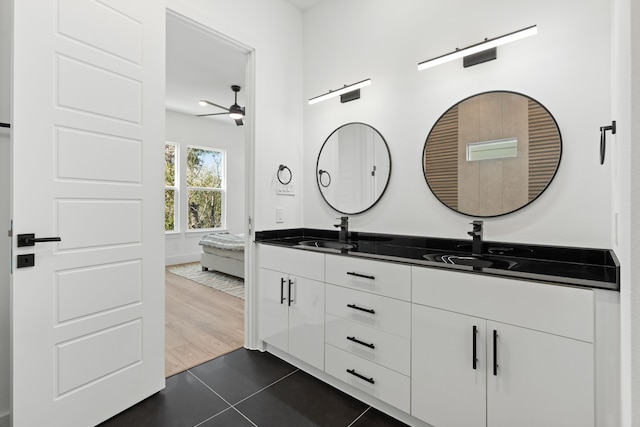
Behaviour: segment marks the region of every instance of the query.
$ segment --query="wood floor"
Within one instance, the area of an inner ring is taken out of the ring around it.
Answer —
[[[175,374],[242,347],[244,342],[244,300],[197,283],[167,271],[165,283],[166,288],[165,339],[165,372],[167,377]]]

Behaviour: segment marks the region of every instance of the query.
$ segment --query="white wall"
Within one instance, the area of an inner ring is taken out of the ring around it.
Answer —
[[[226,230],[232,233],[242,233],[244,224],[245,152],[244,142],[245,132],[243,127],[236,126],[232,120],[207,119],[196,117],[173,111],[166,111],[166,141],[179,144],[179,154],[182,159],[186,159],[186,148],[190,145],[222,149],[226,151],[226,166],[227,186],[226,209]],[[197,244],[205,233],[199,232],[187,232],[187,219],[186,215],[187,195],[182,191],[180,198],[181,215],[178,220],[179,228],[178,232],[166,234],[165,255],[165,261],[167,265],[200,260],[201,247]],[[186,171],[182,167],[180,179],[184,183],[186,179]]]
[[[293,185],[299,189],[302,185],[303,94],[302,89],[302,15],[300,11],[284,0],[249,0],[241,2],[189,0],[165,0],[168,8],[255,50],[255,82],[249,82],[248,87],[255,86],[255,104],[246,106],[248,120],[254,120],[255,156],[255,213],[254,224],[256,230],[295,227],[300,227],[303,223],[301,193],[294,196],[276,196],[276,172],[280,164],[286,164],[293,172]],[[285,211],[285,223],[275,224],[275,207],[283,207]]]
[[[9,192],[9,155],[9,130],[0,127],[0,427],[8,427],[8,414],[10,407],[10,346],[5,344],[10,343],[10,293],[10,240],[7,235],[7,231],[10,227]],[[10,55],[11,33],[11,5],[9,0],[0,0],[0,122],[10,123]]]
[[[621,264],[621,362],[622,427],[640,426],[640,309],[640,149],[637,144],[640,139],[640,27],[630,24],[640,22],[640,5],[632,0],[613,0],[612,5],[613,10],[612,57],[612,119],[617,120],[617,133],[608,147],[613,154],[609,160],[613,164],[614,215],[612,244]],[[616,230],[615,213],[618,213],[618,225]]]
[[[424,142],[432,126],[442,113],[458,101],[477,93],[492,90],[511,90],[529,95],[547,107],[558,122],[563,140],[562,158],[557,175],[545,193],[528,207],[503,217],[485,219],[485,239],[492,240],[558,245],[610,247],[611,191],[611,165],[599,166],[599,127],[610,121],[610,2],[606,0],[538,0],[495,0],[488,2],[468,0],[434,2],[421,0],[325,0],[304,14],[304,95],[306,99],[366,78],[372,78],[372,85],[361,90],[361,99],[343,104],[336,99],[305,107],[304,150],[304,222],[307,227],[330,228],[338,214],[324,203],[317,189],[314,173],[317,155],[324,140],[335,128],[347,122],[362,121],[378,129],[388,142],[392,158],[392,169],[389,187],[380,202],[369,211],[351,218],[351,230],[458,238],[466,238],[471,219],[446,208],[431,193],[423,176],[421,158]],[[461,60],[417,72],[418,62],[476,43],[487,37],[491,38],[534,24],[538,25],[538,35],[498,48],[498,60],[464,69]]]

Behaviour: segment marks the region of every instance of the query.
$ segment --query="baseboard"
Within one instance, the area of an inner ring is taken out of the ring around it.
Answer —
[[[6,414],[0,414],[0,427],[9,427],[10,425],[10,414],[8,413],[4,413]]]
[[[193,262],[199,262],[201,258],[201,253],[196,253],[194,254],[185,254],[165,257],[165,265],[168,266]]]

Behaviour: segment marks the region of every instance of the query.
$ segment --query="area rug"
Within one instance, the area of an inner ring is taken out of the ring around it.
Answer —
[[[240,278],[215,271],[203,271],[199,262],[183,264],[167,268],[170,272],[198,283],[218,290],[239,298],[244,299],[244,280]]]

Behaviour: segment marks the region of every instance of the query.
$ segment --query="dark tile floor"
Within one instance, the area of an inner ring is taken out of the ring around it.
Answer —
[[[354,427],[398,427],[404,424],[355,399],[268,353],[240,349],[168,378],[165,389],[101,424],[100,427],[256,427],[303,427],[307,426]]]

